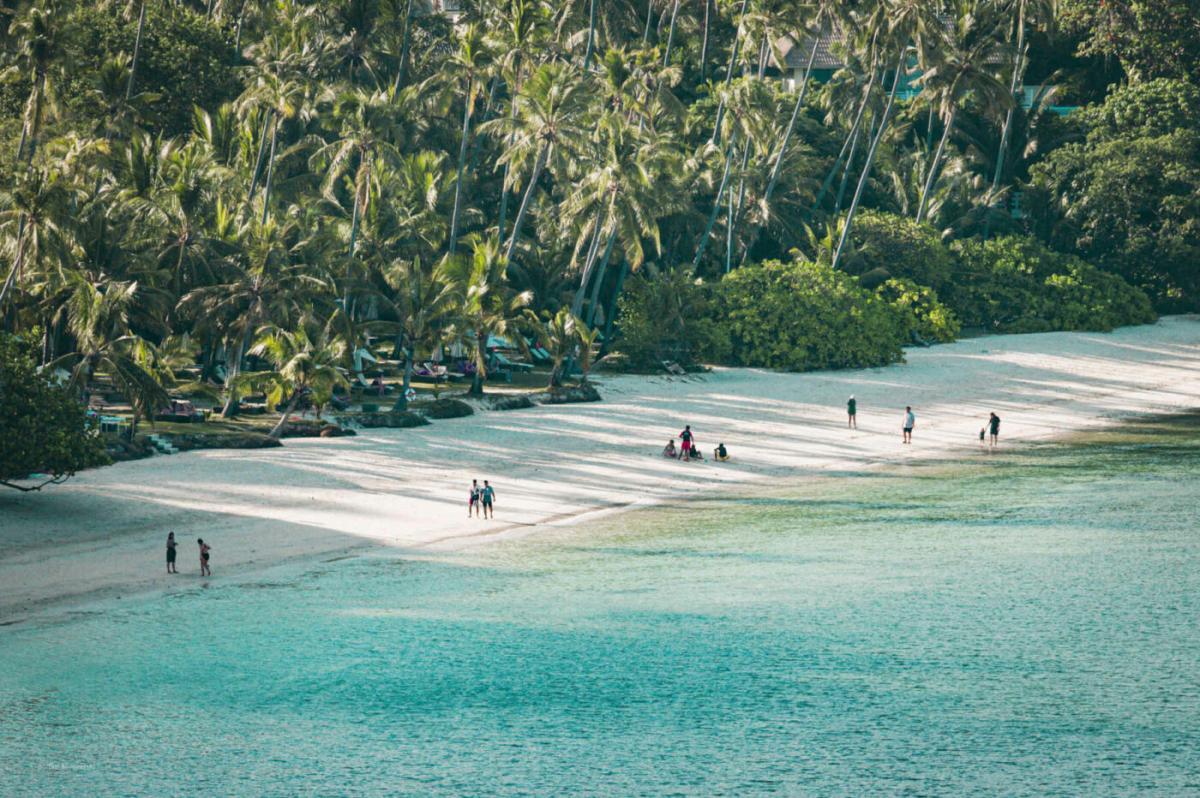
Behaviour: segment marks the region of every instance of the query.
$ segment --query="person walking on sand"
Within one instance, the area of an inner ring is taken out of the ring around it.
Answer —
[[[478,485],[478,479],[472,481],[472,485],[470,489],[468,509],[468,517],[471,518],[473,511],[476,516],[479,516],[480,504],[480,489]]]
[[[200,556],[201,576],[211,576],[212,574],[209,565],[210,553],[211,547],[202,540],[204,539],[198,539],[198,543]]]
[[[912,434],[915,423],[915,415],[912,410],[911,406],[906,406],[903,424],[903,443],[907,444],[911,444],[912,440]]]
[[[680,434],[681,445],[680,460],[685,462],[690,461],[692,451],[694,444],[694,436],[689,425],[685,425],[685,429]]]
[[[480,493],[482,504],[484,518],[494,518],[494,508],[495,492],[486,479],[483,488]]]
[[[1001,419],[995,412],[991,412],[988,424],[988,429],[990,436],[990,445],[994,446],[998,445],[998,441]]]
[[[853,429],[857,428],[856,418],[857,408],[857,404],[855,396],[851,395],[848,400],[847,404],[848,422],[848,428]]]
[[[177,573],[176,566],[177,543],[175,539],[174,532],[169,532],[166,544],[166,565],[168,574]]]

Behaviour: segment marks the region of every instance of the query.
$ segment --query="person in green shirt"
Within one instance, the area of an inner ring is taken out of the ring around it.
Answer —
[[[848,421],[848,428],[856,429],[857,427],[856,419],[857,407],[857,403],[854,395],[851,395],[847,403]]]

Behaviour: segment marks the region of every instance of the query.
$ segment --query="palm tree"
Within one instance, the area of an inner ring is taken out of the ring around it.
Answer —
[[[922,97],[937,107],[944,126],[942,135],[929,167],[915,219],[920,222],[925,219],[928,203],[940,170],[948,141],[953,134],[963,98],[970,95],[985,108],[1005,108],[1013,103],[1013,96],[990,71],[990,65],[997,59],[1003,46],[1001,18],[975,0],[962,0],[951,24],[937,49],[934,62],[922,75]]]
[[[894,67],[892,85],[874,136],[871,141],[853,199],[842,227],[840,240],[833,258],[833,268],[838,268],[853,226],[854,219],[870,176],[879,145],[887,131],[899,87],[906,79],[910,48],[915,47],[919,61],[924,61],[926,54],[926,45],[931,33],[941,25],[941,21],[924,0],[883,0],[868,24],[875,30],[887,31],[882,43],[885,50],[890,46],[898,53]]]
[[[148,342],[129,331],[129,310],[136,302],[141,287],[135,282],[106,281],[102,284],[92,283],[73,273],[69,278],[72,290],[67,302],[67,326],[75,345],[74,351],[60,357],[50,364],[51,368],[69,368],[71,375],[69,384],[83,395],[87,394],[97,373],[105,373],[130,403],[134,413],[133,420],[135,429],[139,417],[150,417],[169,402],[168,395],[154,375],[155,348]]]
[[[4,231],[3,245],[12,263],[5,281],[0,288],[0,308],[30,264],[35,271],[44,272],[59,269],[69,260],[73,245],[70,223],[72,206],[76,198],[74,187],[63,176],[48,170],[36,169],[30,173],[17,178],[11,191],[0,193],[0,230]]]
[[[433,351],[445,342],[462,304],[445,263],[433,268],[425,265],[421,258],[396,260],[383,275],[389,290],[386,303],[397,321],[392,325],[399,347],[404,353],[404,371],[402,387],[392,410],[400,412],[407,410],[407,396],[418,351]]]
[[[455,71],[459,73],[462,84],[463,119],[462,123],[453,209],[448,237],[448,249],[452,255],[456,249],[463,190],[464,173],[466,164],[471,121],[477,97],[482,84],[479,79],[483,70],[486,53],[483,47],[483,38],[479,28],[470,24],[460,36],[458,49],[451,61]]]
[[[567,64],[556,63],[540,66],[521,87],[515,117],[499,118],[486,123],[481,129],[511,135],[511,140],[500,161],[511,165],[510,182],[526,168],[530,169],[528,182],[504,255],[506,261],[511,259],[520,238],[521,228],[538,184],[545,170],[549,169],[552,174],[565,172],[567,167],[573,164],[581,146],[588,134],[585,125],[586,98],[577,72]]]
[[[11,25],[8,35],[17,41],[17,64],[4,71],[13,74],[27,73],[30,83],[30,92],[26,101],[21,134],[16,155],[16,161],[31,164],[37,149],[38,138],[44,119],[50,79],[50,70],[59,56],[57,34],[55,22],[63,13],[53,0],[43,0],[28,9],[26,13]]]
[[[269,407],[274,408],[284,405],[279,419],[268,435],[275,440],[281,437],[288,418],[303,398],[308,398],[318,407],[329,401],[334,389],[339,386],[348,387],[348,383],[337,367],[345,355],[345,344],[341,341],[328,339],[321,334],[311,334],[307,325],[303,324],[295,330],[269,326],[260,330],[258,340],[250,351],[253,355],[264,358],[274,366],[272,370],[243,374],[234,380],[234,392],[240,394],[253,390],[265,392]]]
[[[565,308],[560,308],[558,312],[543,319],[531,312],[527,312],[530,326],[536,330],[539,344],[550,355],[551,365],[548,387],[553,389],[562,386],[567,364],[578,352],[580,347],[580,332],[585,326],[582,320]]]
[[[353,195],[348,250],[350,258],[355,255],[360,220],[370,196],[373,177],[379,159],[399,158],[399,152],[390,139],[396,128],[394,110],[387,96],[380,92],[370,93],[359,88],[341,95],[337,100],[334,115],[341,122],[338,137],[316,150],[309,160],[310,168],[326,171],[322,192],[326,199],[336,207],[341,207],[337,194],[340,182],[349,174],[353,174],[350,187]]]
[[[493,236],[484,237],[476,234],[469,238],[470,255],[446,260],[447,275],[457,287],[461,302],[461,318],[465,328],[459,334],[471,345],[475,370],[470,395],[482,395],[484,382],[488,374],[488,342],[493,337],[512,337],[521,349],[528,349],[522,330],[526,323],[524,311],[533,299],[529,292],[515,292],[507,281],[508,260],[501,254],[499,240]]]
[[[131,60],[126,91],[126,101],[131,100],[134,93],[137,69],[140,56],[144,30],[146,13],[146,0],[141,0],[138,17],[134,48]]]

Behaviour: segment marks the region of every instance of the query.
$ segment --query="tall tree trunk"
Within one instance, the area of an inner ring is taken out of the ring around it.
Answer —
[[[487,334],[477,332],[475,341],[476,351],[476,367],[469,393],[473,396],[482,396],[484,382],[486,378],[486,354]]]
[[[590,70],[594,49],[596,14],[597,0],[591,0],[589,14],[589,22],[588,35],[583,70],[586,72]]]
[[[0,287],[0,308],[3,308],[4,300],[15,284],[17,276],[23,264],[28,236],[24,235],[24,216],[22,216],[19,226],[17,251],[16,251],[13,262],[8,275],[2,287]]]
[[[127,84],[125,99],[129,101],[133,95],[140,52],[144,28],[146,8],[146,0],[142,0],[140,7],[134,50],[131,62],[129,78]]]
[[[616,230],[614,229],[609,236],[604,255],[596,268],[596,273],[593,279],[593,286],[587,312],[587,324],[589,328],[593,327],[599,300],[599,296],[607,269],[616,240]]]
[[[954,106],[946,123],[944,131],[932,160],[922,192],[916,218],[917,223],[924,222],[931,195],[939,174],[941,162],[944,155],[947,143],[954,130],[958,111],[958,107]]]
[[[847,157],[845,165],[834,204],[834,210],[835,214],[840,214],[843,207],[843,202],[845,195],[854,166],[858,146],[860,142],[862,129],[860,125],[856,130],[851,144],[850,151]],[[868,135],[868,139],[872,138],[869,130]]]
[[[763,205],[765,212],[769,214],[770,202],[778,183],[789,144],[801,113],[815,62],[819,40],[819,36],[814,41],[806,67],[802,84],[798,93],[791,117],[782,137],[763,197]],[[761,233],[762,225],[757,224],[749,237],[740,262],[744,263],[750,252],[755,245]]]
[[[710,13],[713,0],[701,0],[704,4],[704,9],[702,27],[702,42],[700,58],[701,76],[701,83],[707,82],[707,69],[708,51],[710,35]]]
[[[740,167],[739,182],[736,206],[731,193],[730,200],[730,213],[727,237],[727,244],[725,264],[725,272],[728,273],[732,269],[734,230],[741,224],[746,188],[746,175],[752,142],[747,138]]]
[[[991,190],[993,196],[998,192],[1002,179],[1010,138],[1018,92],[1022,87],[1026,51],[1024,14],[1026,5],[1025,0],[1021,0],[1018,11],[1016,48],[1010,90],[1014,105],[1008,109],[1002,129]],[[986,217],[983,236],[985,240],[990,236],[991,218],[990,214]]]
[[[604,340],[601,346],[601,355],[605,352],[611,340],[611,334],[618,311],[619,298],[623,290],[623,286],[629,271],[629,265],[627,259],[621,259],[621,266],[616,283],[609,302],[605,325]]]
[[[722,176],[710,215],[698,246],[693,262],[693,268],[698,267],[702,259],[717,220],[721,206],[721,202],[730,174],[733,150],[737,140],[736,132],[732,135],[724,155],[724,168]]]
[[[545,167],[552,144],[542,143],[529,183],[525,192],[515,220],[513,230],[507,246],[505,256],[507,260],[511,261],[516,246],[520,237],[520,230],[538,182]]]
[[[727,67],[724,85],[727,89],[731,84],[741,42],[741,31],[748,0],[742,0],[735,35],[735,39]],[[717,109],[713,133],[710,140],[718,141],[720,137],[720,129],[725,111],[725,97],[722,93]]]
[[[274,109],[268,109],[263,119],[258,150],[251,183],[247,197],[248,201],[252,199],[257,189],[261,176],[263,163],[266,155],[268,135],[268,129],[275,113]]]
[[[669,65],[672,47],[675,34],[677,17],[680,4],[680,0],[675,0],[670,19],[667,44],[665,49],[663,65],[665,66]]]
[[[261,223],[265,225],[268,218],[270,198],[273,180],[273,175],[275,164],[278,125],[279,121],[277,113],[273,118],[270,149],[267,167],[267,173],[264,188],[263,210],[261,219]]]
[[[454,201],[449,232],[448,252],[453,255],[456,250],[458,229],[463,183],[468,145],[471,116],[473,101],[473,78],[468,83],[464,108]]]
[[[248,0],[242,0],[239,8],[235,30],[235,51],[241,53],[241,42],[243,27],[245,7]]]
[[[240,404],[239,400],[235,398],[235,394],[231,384],[241,371],[245,353],[249,347],[252,331],[252,324],[248,323],[241,340],[235,347],[226,347],[226,374],[225,379],[226,401],[221,412],[222,418],[230,418],[237,415]]]
[[[648,43],[652,24],[654,5],[654,0],[648,0],[647,5],[647,14],[643,37],[643,46]]]
[[[889,120],[900,84],[906,75],[905,58],[907,51],[907,45],[901,47],[892,86],[880,122],[878,130],[871,142],[850,208],[846,218],[838,245],[833,257],[832,268],[837,269],[844,252],[852,227],[854,219],[871,172],[875,156],[882,138],[886,134]]]
[[[269,434],[270,438],[278,440],[282,435],[288,419],[291,413],[295,410],[300,398],[300,390],[294,391],[294,393],[280,417],[278,421]]]
[[[356,184],[354,202],[352,212],[352,224],[351,228],[348,253],[351,258],[355,255],[359,226],[364,203],[363,198],[363,194],[368,190],[370,178],[369,166],[363,180],[364,185],[360,186]]]
[[[410,47],[411,31],[411,25],[413,17],[413,0],[407,0],[402,37],[402,44],[396,76],[393,85],[393,96],[403,87]]]
[[[392,412],[407,412],[408,404],[407,394],[410,388],[414,366],[415,348],[410,345],[404,349],[405,363],[401,391],[393,405]]]

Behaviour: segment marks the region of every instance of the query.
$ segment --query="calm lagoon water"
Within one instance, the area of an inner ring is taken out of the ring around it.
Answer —
[[[771,494],[701,501],[434,559],[382,553],[107,604],[48,621],[0,629],[0,796],[330,795],[1090,795],[1200,795],[1200,425],[1177,422],[1128,426],[1111,435],[886,473],[846,474],[773,489]]]

